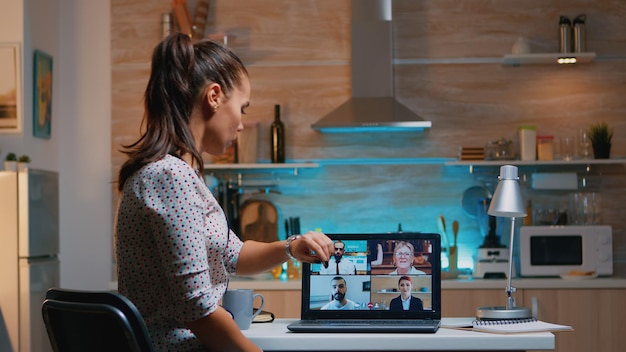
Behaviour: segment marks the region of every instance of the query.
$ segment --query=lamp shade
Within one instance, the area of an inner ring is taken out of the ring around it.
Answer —
[[[493,216],[506,217],[524,217],[527,215],[520,189],[518,179],[518,170],[516,166],[509,165],[505,165],[500,168],[499,182],[490,203],[488,214]]]

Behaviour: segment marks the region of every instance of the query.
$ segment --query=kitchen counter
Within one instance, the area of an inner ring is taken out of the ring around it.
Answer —
[[[349,333],[333,334],[293,333],[288,331],[286,325],[294,320],[284,319],[277,319],[273,323],[261,324],[252,324],[251,328],[243,331],[244,335],[265,351],[412,351],[506,351],[551,350],[555,348],[555,335],[548,332],[516,334],[492,334],[463,330],[440,328],[436,334],[382,334],[365,334]]]
[[[519,289],[622,289],[626,288],[626,278],[616,277],[603,277],[599,278],[586,280],[566,280],[559,278],[518,278],[512,280],[513,286]],[[256,290],[280,291],[285,290],[301,290],[301,280],[274,280],[267,277],[270,275],[259,275],[255,277],[232,277],[228,287],[237,289],[244,288]],[[506,279],[452,279],[441,281],[442,290],[475,289],[503,289],[506,285]],[[117,282],[110,282],[110,290],[117,290]]]
[[[616,277],[601,277],[601,278],[585,280],[566,280],[559,278],[518,278],[512,280],[513,286],[519,289],[597,289],[626,288],[626,278]],[[261,275],[255,278],[242,278],[234,277],[230,280],[229,287],[234,288],[246,288],[256,290],[301,290],[301,280],[289,280],[285,281],[268,279]],[[443,290],[472,289],[503,289],[506,285],[506,279],[455,279],[451,280],[441,280],[441,286]]]

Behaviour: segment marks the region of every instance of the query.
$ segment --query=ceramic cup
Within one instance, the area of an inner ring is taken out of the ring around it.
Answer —
[[[236,323],[241,330],[245,330],[249,329],[253,319],[260,313],[264,305],[264,297],[260,294],[254,294],[253,290],[249,289],[228,289],[224,295],[222,301],[222,306],[226,309],[231,312]],[[253,314],[253,302],[258,296],[261,302],[257,312]]]

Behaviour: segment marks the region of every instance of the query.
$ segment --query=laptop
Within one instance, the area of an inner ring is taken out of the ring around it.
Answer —
[[[335,257],[330,258],[329,265],[302,263],[302,272],[301,320],[291,323],[286,327],[293,332],[373,332],[396,333],[434,333],[439,329],[441,317],[441,255],[440,235],[433,233],[415,233],[401,232],[397,233],[365,234],[327,234],[335,243]],[[403,301],[401,291],[405,292]],[[335,258],[339,254],[339,263]]]

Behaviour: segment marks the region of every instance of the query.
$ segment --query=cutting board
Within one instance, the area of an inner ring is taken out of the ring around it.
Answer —
[[[243,240],[253,240],[263,242],[272,242],[278,240],[278,212],[276,206],[272,203],[266,200],[247,200],[240,206],[239,215],[240,226],[241,232],[239,237]]]

